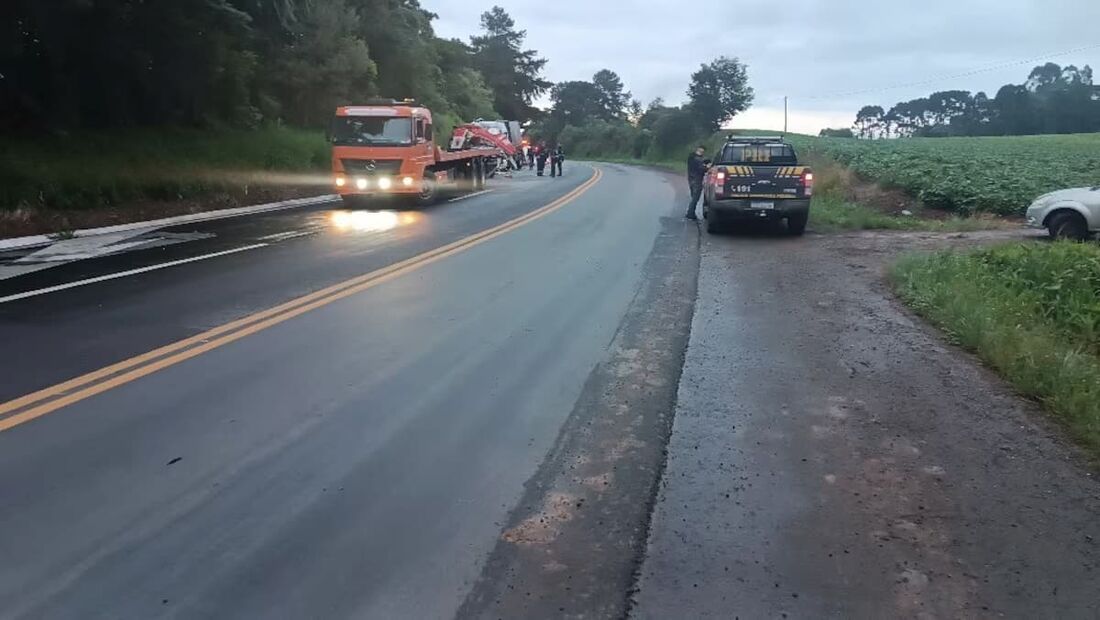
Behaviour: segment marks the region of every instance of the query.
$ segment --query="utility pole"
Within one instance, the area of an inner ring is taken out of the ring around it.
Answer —
[[[784,128],[783,133],[786,134],[788,130],[788,96],[784,96]]]

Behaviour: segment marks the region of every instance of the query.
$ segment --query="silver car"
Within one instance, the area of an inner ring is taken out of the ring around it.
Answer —
[[[1043,195],[1034,200],[1027,210],[1026,215],[1028,225],[1038,228],[1046,228],[1052,238],[1083,240],[1093,233],[1100,232],[1100,186],[1060,190]]]

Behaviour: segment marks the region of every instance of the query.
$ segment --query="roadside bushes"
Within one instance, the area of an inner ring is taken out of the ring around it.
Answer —
[[[594,121],[583,126],[566,126],[559,135],[558,140],[566,148],[568,156],[576,158],[635,160],[653,162],[678,161],[687,156],[693,146],[706,138],[705,134],[700,134],[691,117],[685,114],[667,114],[656,121],[651,128],[635,126],[625,122]]]
[[[559,140],[567,150],[567,155],[576,158],[595,158],[612,156],[629,157],[635,150],[638,131],[627,123],[595,121],[582,127],[566,126],[560,134]]]
[[[899,295],[916,311],[944,329],[953,340],[975,352],[1007,378],[1022,393],[1040,399],[1095,456],[1100,458],[1100,246],[1093,244],[1057,243],[1005,245],[962,254],[949,252],[904,258],[892,271]]]
[[[40,207],[60,209],[89,209],[110,206],[137,199],[172,199],[192,197],[209,190],[240,188],[265,181],[274,182],[273,173],[309,173],[326,169],[329,162],[329,148],[321,132],[272,127],[258,130],[202,130],[171,128],[134,130],[127,132],[89,132],[35,139],[0,139],[0,210],[22,207]]]

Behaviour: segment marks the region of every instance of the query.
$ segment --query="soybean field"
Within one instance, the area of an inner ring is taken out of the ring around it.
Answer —
[[[862,140],[839,138],[791,138],[804,151],[815,151],[833,158],[846,165],[860,175],[888,187],[896,187],[922,200],[926,205],[966,215],[977,212],[1020,215],[1035,197],[1054,190],[1075,187],[1100,185],[1100,134],[1072,134],[1064,135],[946,138],[911,138],[888,140]]]

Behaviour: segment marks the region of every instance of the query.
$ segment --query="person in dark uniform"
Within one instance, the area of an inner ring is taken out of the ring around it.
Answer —
[[[688,178],[691,197],[691,201],[688,207],[685,218],[694,220],[698,219],[696,215],[696,207],[702,194],[704,177],[707,170],[710,166],[710,162],[704,159],[705,147],[700,144],[688,158]]]
[[[550,174],[551,177],[559,176],[559,177],[563,175],[562,168],[564,157],[564,151],[561,145],[559,143],[551,153],[550,158],[551,169]]]
[[[528,165],[530,169],[534,169],[535,165],[536,153],[536,147],[532,146],[528,146],[526,149],[528,161]]]
[[[546,147],[544,144],[540,144],[536,149],[537,176],[543,176],[548,157],[548,152]]]

